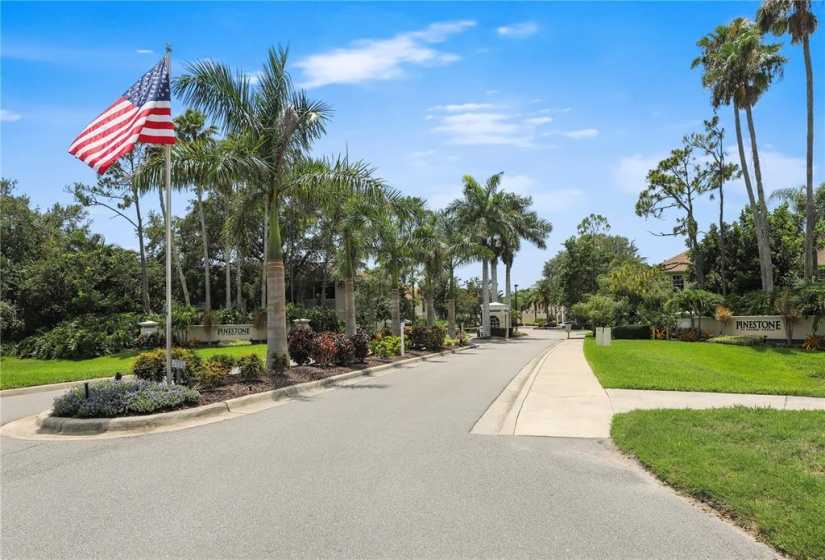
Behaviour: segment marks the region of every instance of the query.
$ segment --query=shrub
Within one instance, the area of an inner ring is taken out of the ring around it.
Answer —
[[[319,366],[327,366],[332,363],[336,356],[336,335],[329,332],[322,332],[315,335],[310,346],[310,356]]]
[[[263,375],[265,371],[265,364],[258,354],[252,353],[240,357],[237,361],[237,366],[240,368],[239,377],[241,381],[248,382],[259,380]]]
[[[192,338],[192,339],[188,341],[187,346],[187,347],[191,349],[195,349],[199,347],[201,344],[201,340],[195,337]]]
[[[165,380],[166,376],[166,352],[163,348],[155,351],[146,352],[139,355],[136,359],[132,367],[132,373],[139,379],[160,382]],[[184,361],[186,365],[186,371],[184,375],[186,381],[197,378],[203,365],[202,360],[199,356],[192,351],[187,349],[177,347],[172,349],[172,358],[178,360]]]
[[[401,347],[401,341],[400,337],[392,336],[386,336],[382,338],[374,340],[369,343],[369,348],[373,353],[376,356],[380,358],[389,358],[396,355],[400,355]]]
[[[651,339],[651,325],[619,325],[611,329],[611,339],[623,339],[634,340]]]
[[[269,371],[270,375],[283,375],[290,366],[288,354],[279,352],[273,352],[271,355],[271,365]]]
[[[207,337],[207,341],[211,343],[215,327],[220,324],[220,317],[217,312],[211,310],[203,313],[200,320]]]
[[[654,328],[654,331],[653,336],[655,340],[663,340],[667,339],[668,333],[667,329],[661,328]]]
[[[309,364],[310,359],[310,350],[315,334],[312,329],[306,328],[299,328],[291,331],[288,336],[288,354],[292,361],[299,365]]]
[[[344,366],[349,365],[353,360],[355,356],[355,348],[353,342],[343,334],[338,334],[335,338],[335,364]]]
[[[808,336],[805,340],[802,345],[804,349],[811,351],[817,350],[821,350],[825,349],[825,337],[817,334],[813,334]]]
[[[162,348],[166,348],[166,340],[165,333],[161,332],[154,333],[143,335],[139,335],[135,340],[133,344],[135,348],[141,349]],[[178,340],[173,335],[173,346],[179,346]]]
[[[54,402],[52,415],[62,417],[89,418],[101,418],[160,412],[198,404],[200,397],[199,392],[180,386],[166,385],[144,380],[127,382],[108,380],[90,386],[88,400],[83,387],[75,387],[61,397],[57,397]]]
[[[430,326],[424,325],[415,325],[411,327],[409,337],[409,347],[418,349],[425,348],[436,351],[441,350],[443,347],[446,330],[444,327],[437,325]]]
[[[753,335],[741,335],[739,336],[719,336],[708,340],[709,343],[733,345],[738,346],[757,346],[763,344],[764,340],[762,337]]]
[[[714,318],[722,324],[722,334],[724,334],[724,331],[728,324],[732,321],[733,315],[733,311],[727,307],[721,305],[716,308],[714,315]]]
[[[457,338],[453,338],[449,336],[446,336],[444,340],[444,346],[448,348],[451,348],[459,344],[457,343],[459,342]]]
[[[332,332],[334,333],[339,331],[339,321],[336,311],[323,305],[317,305],[306,312],[306,317],[309,321],[310,328],[315,332]]]
[[[132,313],[121,313],[102,318],[92,315],[87,315],[63,322],[47,333],[31,336],[18,343],[18,357],[23,358],[50,359],[87,359],[115,353],[132,346],[139,333],[138,321],[139,315]]]
[[[234,364],[235,360],[231,356],[223,355],[215,355],[207,359],[204,363],[202,368],[194,377],[196,382],[199,387],[208,388],[213,388],[225,384],[228,379],[230,371]]]
[[[694,329],[683,329],[678,332],[678,336],[681,341],[686,342],[694,342],[696,339],[696,335]]]
[[[213,313],[215,318],[215,325],[228,325],[249,324],[251,321],[251,317],[249,313],[234,308],[232,309],[220,309],[214,310],[210,313]]]
[[[354,335],[350,338],[354,348],[354,358],[358,360],[360,363],[364,363],[369,351],[369,346],[370,338],[368,334],[362,332]]]
[[[230,347],[251,346],[252,344],[251,340],[236,339],[220,341],[217,344],[218,347]]]

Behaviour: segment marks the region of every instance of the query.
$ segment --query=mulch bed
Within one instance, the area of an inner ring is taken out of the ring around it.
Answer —
[[[201,397],[200,406],[206,405],[252,394],[270,391],[289,386],[324,379],[352,371],[362,370],[414,357],[433,354],[433,352],[424,351],[408,350],[404,358],[397,356],[385,359],[371,356],[367,357],[365,363],[354,362],[348,366],[341,366],[333,365],[324,367],[315,365],[292,366],[284,375],[266,376],[257,381],[249,383],[237,381],[218,387],[210,389],[199,389]]]

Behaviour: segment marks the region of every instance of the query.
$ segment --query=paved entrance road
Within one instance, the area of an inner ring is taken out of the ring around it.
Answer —
[[[548,348],[557,334],[535,332],[526,340],[486,345],[464,353],[443,357],[355,385],[291,402],[238,419],[179,431],[136,437],[77,442],[2,440],[0,555],[4,558],[141,558],[403,557],[594,558],[772,558],[773,551],[664,488],[600,440],[475,435],[468,432],[511,379],[532,357]]]

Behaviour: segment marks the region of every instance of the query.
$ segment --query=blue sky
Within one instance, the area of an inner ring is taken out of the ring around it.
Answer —
[[[480,180],[504,170],[503,188],[533,196],[535,209],[555,226],[544,252],[526,246],[514,261],[513,281],[523,287],[539,279],[541,268],[590,212],[607,216],[613,233],[633,239],[649,263],[657,263],[683,250],[683,239],[652,235],[672,228],[672,221],[643,220],[633,212],[647,172],[713,115],[708,96],[690,62],[698,55],[696,40],[739,15],[753,18],[758,2],[534,2],[384,3],[60,2],[3,2],[0,6],[1,176],[18,180],[18,189],[41,207],[71,199],[62,189],[75,182],[94,183],[96,174],[66,152],[73,138],[162,56],[167,41],[173,45],[172,76],[180,74],[182,63],[210,57],[254,75],[271,45],[289,45],[292,79],[312,97],[333,105],[334,115],[326,136],[315,145],[315,155],[336,155],[347,150],[351,159],[364,159],[377,168],[377,175],[405,193],[425,197],[435,209],[460,196],[462,175],[470,174]],[[783,41],[789,62],[784,75],[757,105],[754,115],[766,190],[803,184],[805,179],[805,82],[801,48]],[[134,234],[103,210],[92,210],[93,228],[110,242],[136,248]],[[822,66],[825,42],[821,29],[813,38],[816,123],[825,123]],[[726,186],[726,219],[734,219],[747,201],[744,186],[739,182]],[[716,203],[706,198],[699,203],[700,226],[705,229],[718,213]],[[719,112],[732,149],[735,145],[732,108]],[[814,182],[823,182],[821,136],[816,138]],[[182,214],[191,195],[182,194],[174,201],[174,213]],[[462,278],[480,274],[480,265],[458,271]],[[145,199],[148,208],[156,207],[156,195]],[[173,99],[173,115],[185,108]],[[814,6],[822,23],[822,6]]]

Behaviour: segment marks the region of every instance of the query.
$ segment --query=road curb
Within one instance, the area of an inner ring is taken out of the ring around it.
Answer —
[[[114,376],[108,376],[106,377],[96,378],[76,381],[34,386],[0,390],[0,398],[9,396],[13,396],[45,392],[62,389],[68,389],[84,385],[86,382],[91,384],[114,379]],[[127,382],[134,379],[134,375],[126,375],[121,378]]]
[[[83,419],[52,417],[50,409],[33,417],[37,435],[66,436],[97,436],[108,434],[136,435],[141,432],[148,432],[180,424],[192,425],[201,421],[209,422],[218,420],[220,416],[237,417],[239,409],[263,405],[259,410],[275,406],[278,402],[307,393],[332,386],[340,382],[360,377],[366,377],[385,371],[470,349],[477,348],[476,344],[412,358],[361,370],[355,370],[324,379],[304,383],[193,408],[149,415],[100,419]],[[19,422],[32,421],[32,416],[5,425],[1,431],[13,436],[14,428],[5,429]]]

